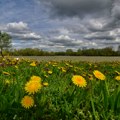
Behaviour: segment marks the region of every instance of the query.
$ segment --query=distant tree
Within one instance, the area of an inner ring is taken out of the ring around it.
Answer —
[[[118,49],[117,51],[120,52],[120,46],[119,44]]]
[[[11,43],[12,41],[11,40],[11,36],[8,34],[4,32],[1,32],[0,30],[0,53],[2,57],[4,57],[3,52],[4,49],[8,49],[12,47]]]
[[[73,55],[73,53],[74,53],[72,49],[67,49],[66,51],[66,55]]]

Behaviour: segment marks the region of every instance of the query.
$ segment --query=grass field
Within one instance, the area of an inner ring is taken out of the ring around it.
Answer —
[[[82,61],[93,62],[105,62],[103,61],[109,62],[120,61],[120,57],[111,56],[111,57],[97,56],[24,56],[24,58],[30,59],[34,59],[40,61],[49,61],[53,60],[58,61],[63,61],[61,60],[76,62]],[[21,58],[23,57],[21,56],[15,56]]]
[[[55,56],[53,57],[39,57],[39,59],[35,57],[31,57],[31,60],[27,57],[19,59],[7,57],[3,59],[1,57],[0,64],[0,120],[119,120],[120,118],[120,61],[116,61],[116,56],[113,61],[107,62],[102,62],[111,59],[103,59],[103,57],[96,57],[98,58],[91,57],[88,61],[88,57],[57,57]],[[86,59],[87,63],[82,59]],[[83,61],[78,61],[79,58]],[[50,61],[51,59],[55,61]]]

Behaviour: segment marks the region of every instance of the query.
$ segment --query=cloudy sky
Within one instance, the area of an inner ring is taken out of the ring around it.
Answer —
[[[39,48],[43,50],[52,51],[63,51],[67,49],[73,49],[75,52],[77,49],[90,48],[98,48],[113,47],[115,51],[120,44],[120,0],[0,0],[0,30],[6,32],[12,36],[12,43],[13,47],[17,49],[22,48]]]

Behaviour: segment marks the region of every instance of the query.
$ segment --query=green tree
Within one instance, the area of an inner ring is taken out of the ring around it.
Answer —
[[[11,43],[12,41],[11,40],[11,36],[8,34],[4,32],[1,32],[0,30],[0,53],[2,57],[4,57],[3,52],[4,49],[8,49],[12,47]]]

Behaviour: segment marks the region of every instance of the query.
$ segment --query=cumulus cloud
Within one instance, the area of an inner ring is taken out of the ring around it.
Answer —
[[[20,22],[16,23],[18,22],[9,23],[7,24],[6,29],[9,31],[20,32],[21,31],[28,30],[28,26],[27,23],[22,22],[21,20]]]
[[[8,23],[7,25],[4,25],[4,27],[0,27],[4,29],[2,30],[8,33],[12,36],[12,39],[25,40],[37,40],[41,39],[41,36],[36,34],[36,33],[30,31],[30,30],[27,23],[25,23],[21,21],[17,23],[17,22]]]
[[[8,32],[12,37],[13,39],[24,40],[37,40],[41,39],[41,36],[36,34],[37,33],[32,32],[22,33],[23,34],[16,33]]]
[[[85,35],[85,37],[83,38],[90,40],[114,40],[116,38],[115,34],[110,34],[110,32],[94,32],[96,33],[92,33]]]
[[[93,32],[89,34],[86,34],[84,38],[86,39],[93,40],[108,40],[108,43],[110,39],[111,40],[115,41],[116,39],[120,39],[120,28],[118,28],[108,31],[106,31],[102,32],[104,31],[98,32]]]
[[[50,40],[55,44],[60,44],[66,46],[66,47],[69,46],[73,47],[74,46],[79,46],[83,41],[72,38],[70,36],[66,35],[62,35],[58,36],[53,38],[55,39]]]

